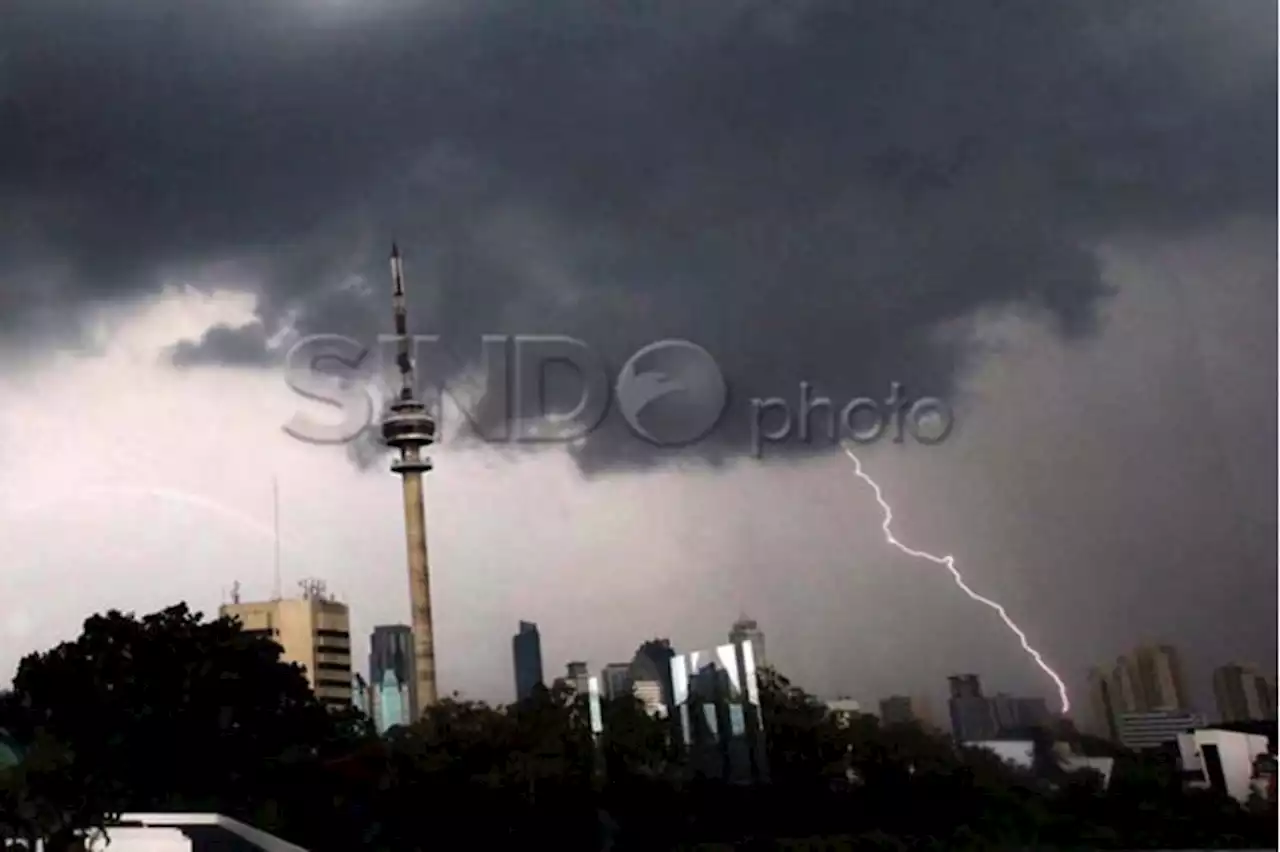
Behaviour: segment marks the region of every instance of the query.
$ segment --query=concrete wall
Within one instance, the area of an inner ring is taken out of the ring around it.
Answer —
[[[1268,753],[1268,737],[1209,728],[1178,736],[1179,753],[1184,771],[1200,773],[1202,784],[1208,784],[1210,780],[1203,756],[1205,746],[1216,745],[1222,767],[1227,794],[1242,802],[1247,800],[1252,788],[1253,761],[1256,755]]]
[[[983,748],[993,752],[1002,759],[1024,769],[1029,769],[1033,766],[1034,752],[1034,744],[1028,740],[965,741],[965,747],[978,748]]]
[[[1024,769],[1031,769],[1034,764],[1034,744],[1028,740],[1009,740],[1007,741],[977,741],[965,743],[967,747],[979,747],[987,749],[995,753],[1004,760]],[[1114,766],[1114,759],[1107,757],[1093,757],[1064,753],[1066,747],[1059,743],[1058,758],[1061,766],[1068,772],[1089,769],[1096,771],[1102,775],[1104,788],[1109,784]]]
[[[109,846],[107,838],[96,837],[86,845],[89,852],[128,852],[193,852],[193,842],[178,828],[112,828],[109,833]]]

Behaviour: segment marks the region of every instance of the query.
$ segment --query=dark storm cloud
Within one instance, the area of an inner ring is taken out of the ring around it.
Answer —
[[[1275,215],[1275,4],[1264,2],[1069,3],[767,2],[612,4],[541,2],[381,4],[185,4],[181,15],[144,3],[125,16],[96,5],[19,3],[7,16],[0,94],[0,188],[26,214],[4,243],[8,277],[24,285],[49,264],[63,270],[55,295],[69,304],[155,288],[158,275],[236,258],[254,269],[264,327],[219,330],[174,351],[178,363],[274,363],[267,334],[289,315],[301,331],[373,335],[385,329],[385,242],[394,234],[406,250],[413,325],[445,335],[464,364],[483,332],[560,333],[584,338],[614,367],[652,339],[684,336],[708,348],[727,374],[738,413],[749,396],[794,395],[802,378],[836,399],[883,394],[893,379],[917,393],[946,394],[970,350],[938,330],[983,309],[1036,310],[1068,336],[1089,333],[1105,288],[1087,245],[1118,228],[1180,229],[1240,214]],[[577,451],[586,470],[662,457],[640,442],[620,437],[616,418]],[[746,417],[730,415],[720,441],[698,447],[711,460],[745,447]],[[4,322],[23,322],[23,289],[5,288]],[[366,276],[376,300],[340,286],[353,275]]]
[[[255,324],[239,327],[233,327],[219,324],[208,330],[198,344],[190,341],[181,341],[172,347],[171,358],[178,367],[211,362],[229,366],[261,365],[268,343],[268,335],[261,325]]]

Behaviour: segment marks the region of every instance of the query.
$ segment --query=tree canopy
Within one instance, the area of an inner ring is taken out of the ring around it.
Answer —
[[[761,673],[761,720],[770,781],[746,786],[698,777],[669,721],[651,717],[633,697],[604,702],[604,734],[593,736],[584,699],[567,687],[540,689],[521,703],[497,707],[452,695],[412,724],[378,736],[360,712],[328,710],[312,696],[302,670],[280,661],[280,648],[225,619],[211,620],[180,606],[142,617],[114,612],[89,618],[79,638],[22,660],[11,693],[0,696],[0,726],[24,747],[20,764],[0,768],[0,839],[65,838],[125,810],[209,810],[238,817],[313,850],[415,850],[462,842],[475,847],[548,840],[560,848],[654,849],[797,843],[819,837],[831,848],[1140,848],[1275,844],[1275,803],[1255,799],[1247,808],[1213,792],[1186,790],[1169,762],[1108,747],[1118,761],[1108,790],[1095,773],[1068,773],[1058,761],[1048,732],[1035,733],[1036,759],[1025,771],[1003,762],[993,752],[958,747],[947,737],[914,725],[884,725],[868,714],[841,719],[774,670]]]

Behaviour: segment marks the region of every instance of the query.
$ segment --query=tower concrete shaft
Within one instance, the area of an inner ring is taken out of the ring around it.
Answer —
[[[424,404],[416,399],[407,320],[401,256],[393,243],[391,258],[395,328],[400,343],[397,362],[401,378],[401,390],[382,423],[382,436],[385,444],[399,451],[399,455],[390,468],[402,478],[409,580],[416,688],[420,709],[425,709],[437,704],[438,694],[436,678],[429,563],[427,554],[423,476],[433,465],[421,451],[435,441],[435,424]]]
[[[435,660],[429,565],[427,550],[423,474],[417,471],[402,471],[402,478],[412,616],[411,621],[414,650],[416,689],[421,709],[434,706],[438,700]]]

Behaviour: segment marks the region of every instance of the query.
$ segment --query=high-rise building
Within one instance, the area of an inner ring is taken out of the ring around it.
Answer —
[[[1276,719],[1275,682],[1263,674],[1254,666],[1233,663],[1216,668],[1213,673],[1213,689],[1221,722],[1227,722]]]
[[[671,669],[671,661],[676,655],[668,639],[655,639],[645,642],[637,651],[630,666],[629,673],[633,694],[642,701],[647,711],[655,715],[666,716],[672,706],[674,692]]]
[[[589,684],[592,679],[588,670],[588,663],[581,661],[574,661],[566,664],[566,675],[554,679],[553,688],[566,688],[576,695],[585,695],[589,693]]]
[[[301,598],[248,603],[236,602],[220,606],[220,615],[238,619],[246,632],[271,638],[283,649],[282,660],[299,664],[305,671],[309,684],[319,700],[329,706],[348,706],[352,703],[353,687],[348,607],[326,593],[323,582],[308,580],[301,583],[303,594]]]
[[[393,669],[385,669],[381,682],[373,686],[372,716],[379,733],[385,733],[393,727],[407,725],[412,721],[409,710],[410,682],[403,682]]]
[[[1089,716],[1084,724],[1089,733],[1112,741],[1118,740],[1118,730],[1116,726],[1117,709],[1112,692],[1112,677],[1098,666],[1090,669],[1088,676]]]
[[[881,723],[886,725],[903,724],[916,724],[930,728],[936,724],[930,703],[927,698],[918,696],[895,695],[881,700],[879,705]]]
[[[587,663],[582,661],[574,661],[566,664],[566,681],[577,694],[583,695],[587,694],[590,676]]]
[[[949,676],[949,711],[952,733],[957,741],[964,742],[993,740],[999,735],[999,726],[991,701],[983,695],[979,678],[975,673]]]
[[[614,699],[631,693],[630,668],[630,663],[610,663],[603,668],[601,674],[602,690],[606,699]]]
[[[740,783],[768,780],[768,768],[760,710],[760,698],[753,653],[753,642],[745,641],[693,653],[671,656],[669,660],[671,695],[667,711],[684,742],[688,767],[695,775]]]
[[[1260,692],[1260,703],[1264,713],[1264,720],[1276,720],[1280,710],[1280,703],[1278,703],[1277,680],[1274,676],[1259,675],[1255,681],[1256,687]]]
[[[536,623],[521,621],[517,632],[512,638],[513,662],[517,702],[523,700],[531,695],[535,687],[544,684],[539,632]]]
[[[949,695],[952,699],[983,697],[979,676],[975,674],[961,674],[948,677]]]
[[[961,742],[988,741],[1011,736],[1024,736],[1029,729],[1049,727],[1053,718],[1043,698],[1018,697],[1000,693],[993,696],[984,696],[978,675],[966,674],[949,677],[949,706],[953,736]]]
[[[1166,644],[1147,644],[1117,658],[1109,673],[1096,667],[1089,672],[1089,700],[1092,718],[1088,721],[1091,732],[1118,742],[1124,738],[1120,718],[1130,714],[1163,713],[1187,713],[1191,707],[1180,656],[1175,648]],[[1150,718],[1161,719],[1166,717],[1156,716]]]
[[[1180,656],[1174,646],[1162,644],[1158,645],[1144,645],[1134,649],[1130,657],[1134,670],[1140,711],[1185,711],[1191,707]]]
[[[1024,732],[1034,728],[1047,728],[1051,722],[1052,716],[1043,698],[1033,697],[1017,697],[999,693],[990,699],[998,730],[1001,735]]]
[[[756,668],[767,666],[767,659],[765,651],[765,636],[755,620],[750,618],[743,613],[733,625],[728,636],[730,643],[735,644],[740,644],[745,641],[751,641]]]
[[[419,717],[419,706],[417,701],[412,628],[406,625],[376,625],[370,635],[369,682],[374,689],[382,689],[387,671],[392,672],[397,683],[406,687],[405,713],[410,721]]]
[[[1121,656],[1116,659],[1109,677],[1109,694],[1113,716],[1117,718],[1120,713],[1138,712],[1142,703],[1133,664],[1127,656]]]

